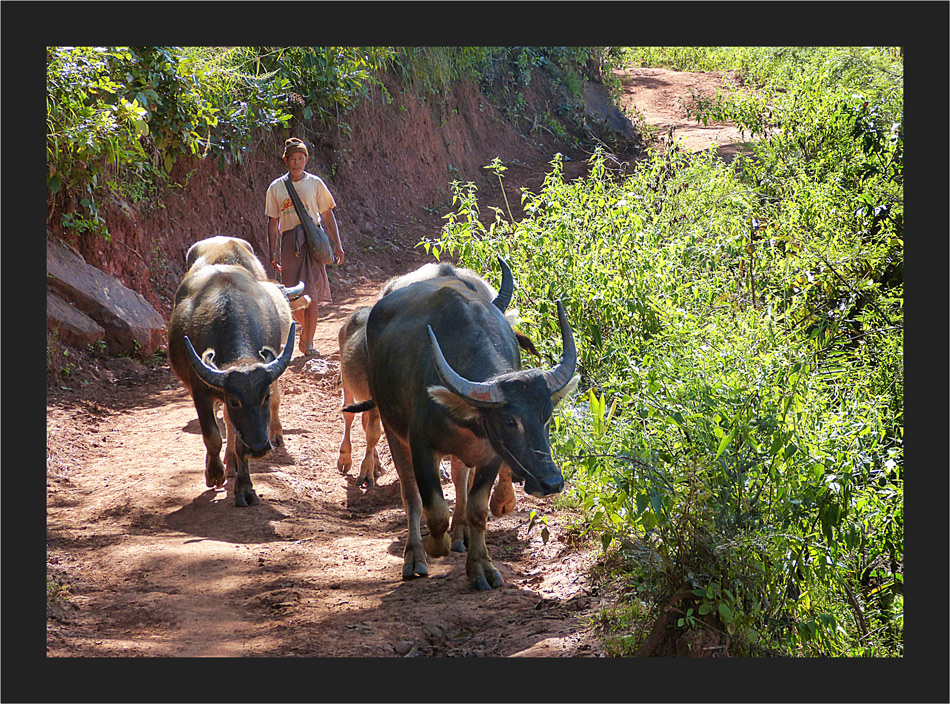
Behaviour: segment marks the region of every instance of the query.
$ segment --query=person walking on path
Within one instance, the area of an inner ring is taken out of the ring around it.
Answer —
[[[312,257],[306,243],[306,237],[292,200],[283,181],[286,174],[274,180],[267,189],[265,201],[265,214],[268,219],[268,238],[271,265],[281,273],[281,281],[288,286],[294,286],[301,281],[305,284],[304,294],[310,297],[309,306],[293,313],[301,330],[299,350],[308,357],[318,353],[313,344],[320,306],[332,302],[326,266]],[[300,139],[292,137],[286,140],[282,158],[288,169],[289,176],[302,203],[315,223],[324,227],[333,248],[336,266],[342,265],[344,254],[333,209],[337,205],[322,178],[305,171],[309,156],[308,148]]]

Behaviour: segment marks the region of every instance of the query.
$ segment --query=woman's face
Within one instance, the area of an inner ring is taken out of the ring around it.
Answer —
[[[306,155],[301,152],[294,152],[285,159],[285,162],[292,177],[299,177],[304,171],[308,158]]]

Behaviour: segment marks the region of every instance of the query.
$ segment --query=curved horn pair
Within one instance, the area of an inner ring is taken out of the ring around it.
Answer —
[[[428,325],[428,332],[439,377],[445,386],[455,394],[470,401],[473,405],[481,407],[497,407],[505,402],[504,395],[496,382],[474,382],[466,379],[453,370],[444,357],[432,328]],[[552,395],[564,388],[572,378],[576,367],[576,348],[572,332],[561,301],[557,301],[559,326],[562,338],[563,351],[561,360],[553,369],[543,372],[543,376]]]
[[[503,313],[505,313],[513,295],[514,282],[512,272],[503,258],[497,257],[502,271],[502,281],[498,293],[492,303]]]
[[[217,389],[223,389],[226,372],[205,363],[197,354],[187,334],[184,338],[190,362],[193,368],[200,379],[210,386]],[[291,322],[288,338],[279,357],[263,365],[264,369],[268,376],[270,384],[279,377],[286,369],[292,357],[296,323]]]

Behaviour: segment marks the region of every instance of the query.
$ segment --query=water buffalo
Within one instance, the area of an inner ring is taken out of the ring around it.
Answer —
[[[339,342],[344,406],[369,397],[367,374],[367,356],[365,346],[365,327],[371,306],[362,306],[352,313],[339,331]],[[457,267],[449,263],[427,264],[410,273],[390,279],[381,290],[381,296],[420,280],[448,276],[458,277],[484,299],[491,302],[503,312],[514,329],[517,321],[517,310],[507,311],[513,292],[513,280],[510,270],[504,260],[499,259],[502,272],[501,292],[497,291],[471,270]],[[356,485],[372,487],[382,471],[382,465],[375,447],[382,433],[378,410],[372,408],[360,414],[366,440],[366,450],[360,466]],[[456,488],[457,500],[452,520],[452,550],[462,552],[467,544],[465,517],[465,498],[474,475],[469,469],[452,456],[452,475]],[[503,464],[491,495],[490,506],[493,515],[502,516],[515,508],[515,497],[510,470]],[[352,465],[351,427],[355,414],[344,412],[344,431],[337,464],[341,473],[346,474]],[[516,330],[519,346],[536,356],[540,355],[529,338]]]
[[[504,583],[488,554],[485,539],[489,491],[502,465],[507,465],[516,479],[524,481],[526,492],[537,497],[562,491],[564,478],[551,456],[548,427],[554,406],[576,386],[576,351],[571,329],[560,301],[557,305],[563,348],[561,360],[552,370],[522,369],[516,334],[500,309],[456,277],[444,276],[415,282],[386,294],[371,308],[366,321],[367,377],[371,400],[345,408],[352,413],[377,407],[400,480],[409,533],[404,556],[403,579],[428,575],[425,553],[435,557],[447,555],[451,547],[448,511],[439,480],[438,461],[450,454],[475,471],[465,505],[469,539],[466,572],[474,589],[488,590]],[[421,517],[423,508],[430,535],[422,542]]]
[[[168,330],[168,351],[171,367],[193,398],[207,452],[205,476],[208,487],[222,487],[227,476],[219,455],[222,443],[213,408],[217,402],[223,403],[227,435],[225,462],[228,476],[235,475],[235,505],[244,506],[260,503],[250,479],[248,457],[260,457],[284,442],[278,414],[280,397],[278,377],[285,371],[292,357],[295,327],[284,287],[261,279],[264,270],[247,243],[236,238],[213,238],[194,244],[186,259],[189,268],[177,291]]]
[[[186,272],[210,264],[228,264],[243,267],[257,279],[261,281],[266,281],[274,287],[271,293],[275,290],[279,292],[289,300],[292,311],[296,306],[296,302],[300,300],[304,286],[303,281],[290,288],[285,287],[282,283],[268,280],[263,264],[254,253],[253,246],[247,241],[241,238],[226,236],[215,236],[197,242],[190,247],[186,254]]]

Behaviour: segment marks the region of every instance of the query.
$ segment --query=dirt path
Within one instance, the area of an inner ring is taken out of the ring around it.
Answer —
[[[376,287],[368,286],[328,309],[316,333],[320,358],[295,357],[281,381],[286,446],[263,460],[251,460],[252,476],[262,504],[239,510],[226,490],[208,490],[203,483],[204,450],[192,402],[166,366],[116,381],[113,388],[66,396],[48,408],[48,558],[53,574],[62,573],[72,596],[48,627],[48,655],[254,656],[334,656],[580,654],[594,651],[582,617],[592,604],[582,573],[587,555],[566,549],[559,527],[545,546],[537,527],[527,536],[529,511],[547,512],[549,505],[520,493],[517,512],[491,522],[490,550],[508,584],[488,597],[468,590],[462,554],[432,561],[430,578],[407,582],[400,579],[405,526],[397,479],[384,441],[379,446],[387,472],[373,491],[357,489],[353,475],[343,476],[335,469],[343,418],[339,411],[337,330],[348,311],[374,300]],[[361,456],[364,445],[361,429],[354,432],[354,455]],[[454,493],[449,481],[444,488],[451,502]]]
[[[661,140],[669,142],[669,130],[673,131],[673,140],[679,142],[686,151],[699,151],[714,147],[721,158],[729,162],[741,147],[743,137],[739,130],[731,124],[711,123],[704,125],[688,117],[686,106],[691,105],[693,93],[712,98],[719,92],[730,92],[739,89],[739,83],[731,73],[714,72],[698,73],[655,68],[629,68],[614,72],[622,81],[621,103],[629,113],[636,113],[642,116],[645,124],[656,130]]]
[[[166,364],[149,369],[123,360],[104,361],[88,386],[72,390],[50,389],[47,407],[47,574],[66,588],[66,598],[52,601],[47,618],[47,656],[220,656],[403,657],[439,655],[584,657],[604,654],[589,621],[602,598],[585,575],[596,554],[593,545],[574,545],[569,527],[574,517],[518,490],[515,512],[489,521],[488,548],[507,584],[485,595],[468,589],[463,554],[432,560],[428,579],[401,580],[405,524],[396,475],[384,439],[378,447],[387,472],[373,491],[357,489],[353,475],[341,476],[335,467],[342,428],[338,379],[337,331],[347,315],[358,306],[371,303],[385,277],[413,269],[425,259],[411,244],[398,252],[398,265],[338,285],[317,329],[318,359],[295,356],[283,377],[281,413],[287,445],[266,458],[251,461],[252,478],[262,504],[239,510],[226,490],[207,490],[203,476],[204,450],[192,402]],[[687,73],[628,71],[626,95],[652,125],[684,120],[674,95],[687,95],[690,81],[719,81]],[[510,170],[505,180],[510,199],[517,198],[519,184],[538,185],[548,164],[544,162]],[[543,541],[539,529],[528,530],[531,511],[548,517],[551,540]],[[704,142],[691,142],[691,149],[730,139],[711,125]],[[362,455],[363,435],[354,423],[354,458]],[[421,224],[435,236],[441,220]],[[451,505],[454,496],[450,481],[443,486]]]

